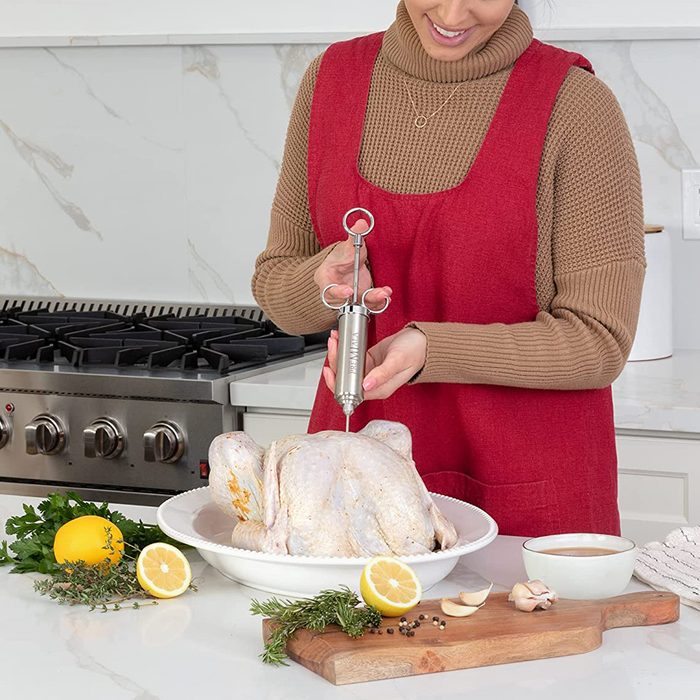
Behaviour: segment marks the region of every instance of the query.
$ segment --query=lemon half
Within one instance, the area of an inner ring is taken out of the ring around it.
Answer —
[[[360,581],[360,590],[362,597],[367,604],[376,607],[384,617],[395,617],[405,614],[416,606],[420,601],[422,593],[422,587],[414,571],[407,565],[395,558],[383,556],[374,558],[367,563],[363,570]]]
[[[149,545],[142,550],[137,560],[136,571],[139,583],[145,591],[157,598],[170,598],[178,596],[187,590],[191,582],[192,576],[189,562],[179,549],[169,544],[158,542]]]

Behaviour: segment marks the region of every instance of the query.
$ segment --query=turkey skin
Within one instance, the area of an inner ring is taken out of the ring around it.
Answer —
[[[456,530],[434,503],[416,469],[412,457],[411,434],[403,424],[386,421],[372,421],[358,433],[326,431],[310,435],[289,436],[273,442],[266,451],[243,432],[224,433],[214,439],[209,449],[210,490],[217,506],[237,520],[233,528],[232,543],[234,547],[270,553],[316,556],[361,557],[381,555],[414,555],[451,547],[457,543]]]

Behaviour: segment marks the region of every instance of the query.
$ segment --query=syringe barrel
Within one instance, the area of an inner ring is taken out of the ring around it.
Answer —
[[[362,385],[365,373],[365,360],[367,348],[367,334],[369,315],[368,308],[359,304],[348,304],[340,309],[338,320],[338,340],[337,369],[335,387],[335,398],[346,414],[349,410],[353,410],[364,400]]]

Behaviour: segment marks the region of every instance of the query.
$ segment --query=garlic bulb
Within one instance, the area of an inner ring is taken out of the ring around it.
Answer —
[[[545,610],[549,608],[558,599],[556,592],[550,590],[546,584],[539,580],[534,580],[523,583],[516,583],[513,587],[509,595],[508,600],[514,602],[516,609],[526,612],[531,612],[537,608]]]

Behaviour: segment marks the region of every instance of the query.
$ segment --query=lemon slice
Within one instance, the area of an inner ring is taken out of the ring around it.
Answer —
[[[178,596],[187,590],[191,582],[192,577],[189,562],[179,549],[169,544],[157,542],[149,545],[142,550],[137,560],[136,568],[137,578],[140,584],[145,591],[157,598],[170,598]]]
[[[406,613],[416,606],[420,601],[422,593],[422,587],[417,577],[411,568],[396,558],[382,556],[374,558],[367,563],[363,570],[360,581],[360,592],[366,604],[375,606],[385,617],[396,617]]]

